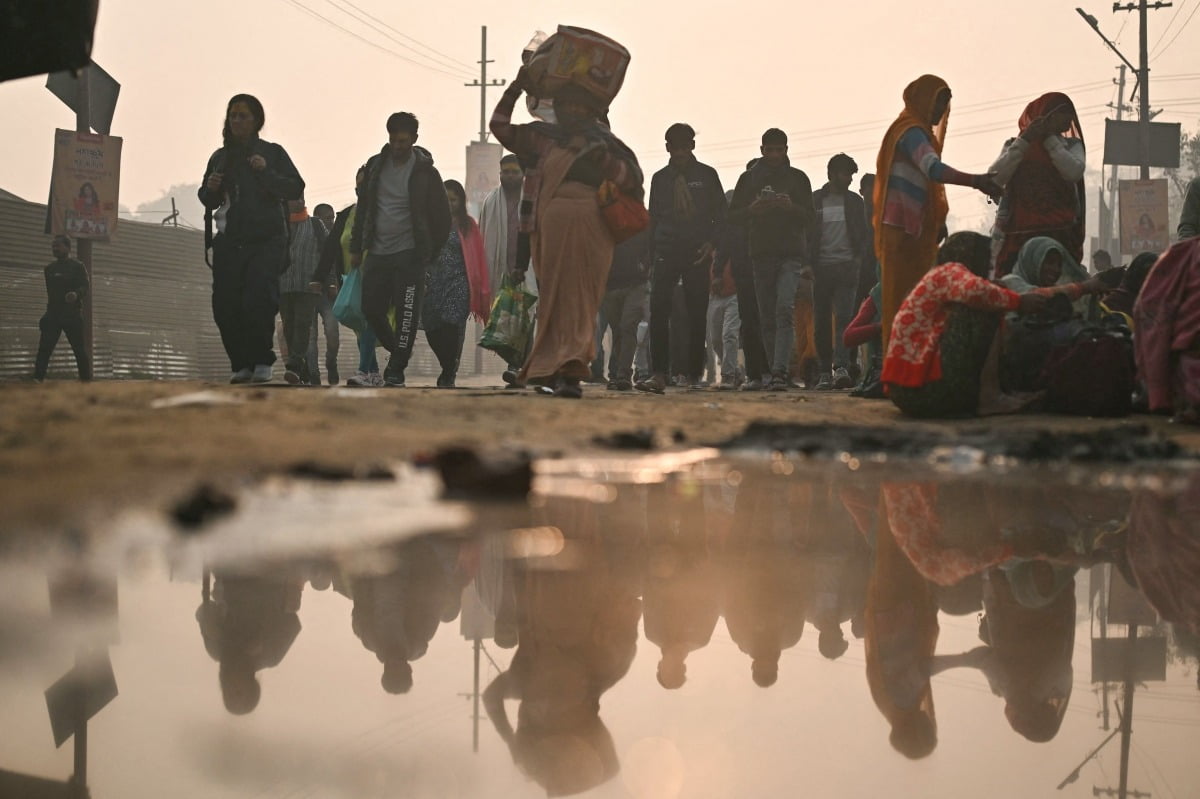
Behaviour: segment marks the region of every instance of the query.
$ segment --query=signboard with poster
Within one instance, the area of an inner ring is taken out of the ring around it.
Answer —
[[[1119,180],[1119,209],[1122,255],[1135,255],[1142,252],[1161,252],[1167,249],[1170,243],[1170,229],[1168,203],[1168,181],[1164,178],[1149,180]]]
[[[68,235],[73,238],[107,241],[115,234],[118,221],[118,198],[122,139],[117,137],[58,129],[55,134],[54,154],[49,209],[51,233]]]
[[[476,219],[479,219],[479,211],[486,196],[499,185],[499,163],[503,153],[503,147],[497,143],[489,143],[473,142],[468,145],[466,151],[466,189],[468,205],[468,213]]]

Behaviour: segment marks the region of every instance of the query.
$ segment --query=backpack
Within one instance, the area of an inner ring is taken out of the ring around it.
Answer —
[[[1125,416],[1131,412],[1136,380],[1136,371],[1132,334],[1120,316],[1109,315],[1097,323],[1087,325],[1078,330],[1070,341],[1056,346],[1045,360],[1040,380],[1046,391],[1045,402],[1046,410],[1059,413],[1090,416]]]

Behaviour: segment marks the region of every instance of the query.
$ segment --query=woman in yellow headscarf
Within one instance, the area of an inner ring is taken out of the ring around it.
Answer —
[[[903,96],[905,108],[886,133],[877,160],[877,176],[874,192],[874,220],[882,293],[881,321],[884,347],[889,341],[892,319],[908,293],[934,264],[939,240],[945,235],[944,225],[948,210],[944,185],[949,184],[969,186],[993,197],[999,196],[1001,190],[988,175],[962,173],[941,161],[949,114],[951,93],[946,81],[934,75],[923,75],[905,87]]]

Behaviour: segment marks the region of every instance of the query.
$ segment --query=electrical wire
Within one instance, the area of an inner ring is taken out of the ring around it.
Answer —
[[[312,9],[297,0],[284,0],[282,1],[305,13],[336,28],[362,42],[384,53],[423,69],[424,69],[458,79],[462,78],[461,74],[451,72],[415,60],[369,39]]]
[[[445,61],[447,66],[455,68],[464,68],[472,74],[477,66],[460,60],[434,48],[399,30],[385,21],[375,16],[349,0],[339,0],[345,5],[355,10],[360,14],[385,27],[399,36],[435,54]]]
[[[1183,9],[1186,7],[1188,0],[1180,0],[1179,3],[1167,24],[1149,50],[1151,60],[1156,57],[1158,48]],[[1128,21],[1128,15],[1125,20]]]
[[[447,62],[448,57],[439,54],[435,57],[420,51],[402,39],[380,28],[379,24],[404,37],[420,44],[420,42],[400,32],[347,0],[324,0],[333,8],[349,16],[360,24],[410,52],[414,55],[432,62],[432,68],[452,70],[464,77],[473,76],[475,68],[456,62]]]
[[[1157,57],[1161,57],[1171,47],[1181,34],[1188,26],[1200,8],[1200,4],[1197,4],[1189,15],[1188,17],[1172,38],[1159,52]]]

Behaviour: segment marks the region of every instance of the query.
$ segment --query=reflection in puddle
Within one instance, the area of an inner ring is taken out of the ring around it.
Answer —
[[[536,463],[534,491],[526,502],[443,502],[429,473],[402,471],[395,484],[272,482],[240,499],[238,511],[184,537],[152,518],[127,519],[92,555],[60,553],[42,563],[0,561],[0,696],[7,732],[0,749],[0,796],[58,796],[72,773],[97,797],[203,796],[755,796],[794,793],[799,785],[818,795],[980,796],[1037,795],[1091,796],[1093,788],[1195,796],[1200,786],[1192,762],[1200,716],[1196,679],[1200,605],[1200,475],[1189,472],[985,468],[960,453],[947,452],[940,469],[848,457],[820,462],[774,456],[724,458],[709,450]]]

